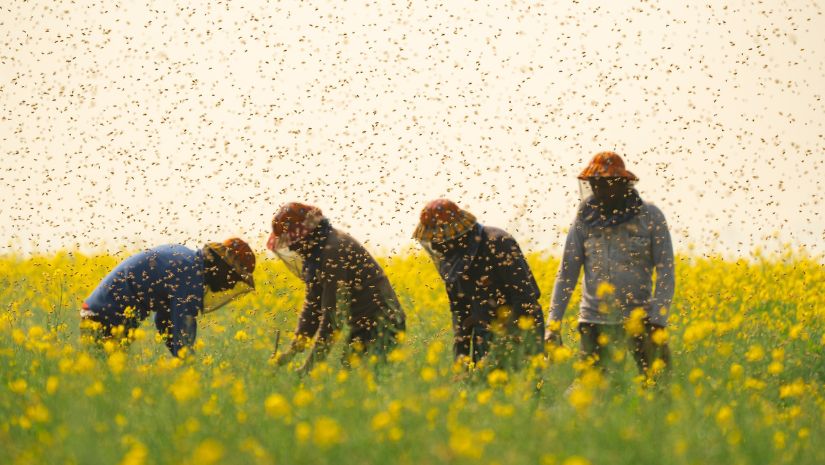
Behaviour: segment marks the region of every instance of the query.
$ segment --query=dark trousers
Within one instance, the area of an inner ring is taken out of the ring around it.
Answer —
[[[391,322],[383,317],[369,327],[364,327],[352,328],[347,339],[347,345],[342,354],[342,364],[348,367],[350,357],[356,354],[361,355],[375,355],[382,359],[398,345],[398,334],[405,331],[405,320]]]
[[[461,328],[462,335],[455,336],[453,349],[455,358],[466,356],[471,356],[473,362],[478,362],[482,359],[489,357],[492,366],[512,368],[518,368],[531,356],[541,353],[544,348],[543,336],[544,332],[544,320],[539,306],[538,311],[531,313],[522,312],[504,319],[498,319],[485,323],[477,323],[468,328]],[[531,328],[522,330],[518,326],[519,317],[528,317],[532,322]]]
[[[640,374],[646,374],[655,360],[659,359],[663,361],[666,367],[670,366],[671,360],[670,351],[667,343],[657,344],[652,339],[653,332],[662,328],[645,321],[643,334],[635,336],[626,333],[622,325],[606,325],[590,323],[579,323],[578,329],[581,337],[581,357],[585,360],[593,360],[595,365],[605,370],[611,362],[612,351],[616,350],[624,344],[632,354]],[[607,339],[606,343],[601,342]]]

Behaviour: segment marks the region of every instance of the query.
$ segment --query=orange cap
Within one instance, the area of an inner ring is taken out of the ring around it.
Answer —
[[[630,181],[638,181],[638,177],[626,169],[622,158],[614,152],[605,151],[596,154],[586,168],[578,175],[578,179],[583,180],[587,180],[593,178],[606,177],[617,177],[624,178]]]

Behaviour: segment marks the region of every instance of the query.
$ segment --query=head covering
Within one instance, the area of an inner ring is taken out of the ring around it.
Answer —
[[[332,231],[332,227],[328,219],[324,218],[317,227],[301,240],[305,244],[302,244],[303,252],[298,254],[301,260],[301,272],[300,277],[308,284],[318,280],[315,278],[321,265],[321,256],[329,236]],[[279,256],[284,259],[280,251],[277,252]],[[288,266],[291,262],[284,261]]]
[[[600,206],[599,202],[592,196],[585,200],[580,207],[579,215],[584,223],[592,227],[609,227],[618,225],[628,221],[638,215],[643,206],[643,202],[637,190],[635,189],[629,189],[624,199],[624,203],[623,207],[615,211],[609,212],[605,212]]]
[[[296,202],[292,202],[282,205],[274,216],[272,222],[272,230],[266,247],[278,256],[292,273],[306,281],[308,275],[313,275],[317,268],[318,257],[320,250],[331,230],[331,226],[318,207]],[[308,238],[317,246],[306,252],[312,257],[304,257],[292,248]],[[308,262],[304,258],[311,258]]]
[[[325,218],[318,207],[296,202],[291,202],[281,206],[277,213],[273,216],[271,234],[267,244],[267,248],[272,251],[286,248],[305,237],[317,227],[320,223]]]
[[[459,237],[471,230],[477,223],[476,217],[467,211],[463,210],[455,203],[447,199],[438,199],[428,203],[421,212],[420,221],[412,237],[422,243],[441,242]]]
[[[252,288],[254,288],[254,280],[252,275],[256,264],[255,256],[249,245],[244,241],[238,238],[230,238],[221,243],[207,243],[205,247],[210,250],[230,267],[242,281]]]
[[[605,177],[617,177],[624,178],[632,182],[638,181],[638,177],[626,169],[622,158],[614,152],[605,151],[596,154],[585,169],[578,175],[578,179],[583,180],[587,180],[592,178]]]
[[[253,273],[256,263],[255,256],[248,244],[239,238],[230,238],[221,243],[207,243],[204,247],[204,252],[209,251],[216,257],[229,266],[240,279],[232,288],[214,292],[208,285],[204,285],[203,313],[209,313],[214,311],[241,296],[252,291],[254,287]]]

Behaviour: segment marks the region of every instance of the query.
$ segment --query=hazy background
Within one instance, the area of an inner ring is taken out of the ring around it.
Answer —
[[[558,253],[579,198],[576,176],[595,152],[608,149],[622,153],[643,197],[663,208],[680,252],[746,254],[758,246],[775,251],[784,240],[816,254],[825,251],[823,176],[825,172],[825,20],[822,3],[798,1],[726,2],[422,2],[169,2],[2,2],[0,9],[0,254],[78,248],[88,251],[135,249],[172,241],[192,245],[240,234],[262,253],[272,213],[285,201],[300,200],[320,206],[331,219],[377,252],[392,253],[407,248],[421,207],[428,200],[445,195],[474,212],[482,222],[506,228],[527,248]]]

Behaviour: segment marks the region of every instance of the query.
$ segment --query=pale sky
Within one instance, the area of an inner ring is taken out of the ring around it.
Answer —
[[[579,198],[576,176],[596,151],[616,150],[639,177],[639,193],[665,211],[678,252],[745,255],[758,246],[775,251],[784,240],[815,254],[825,253],[825,130],[825,5],[805,1],[719,2],[468,2],[255,2],[51,2],[3,2],[0,8],[0,219],[0,253],[50,252],[62,248],[102,251],[132,250],[175,241],[193,246],[239,234],[262,254],[271,216],[282,202],[298,200],[318,205],[338,225],[379,253],[391,253],[409,246],[420,208],[429,200],[445,195],[475,213],[482,222],[507,229],[528,249],[558,253]]]

